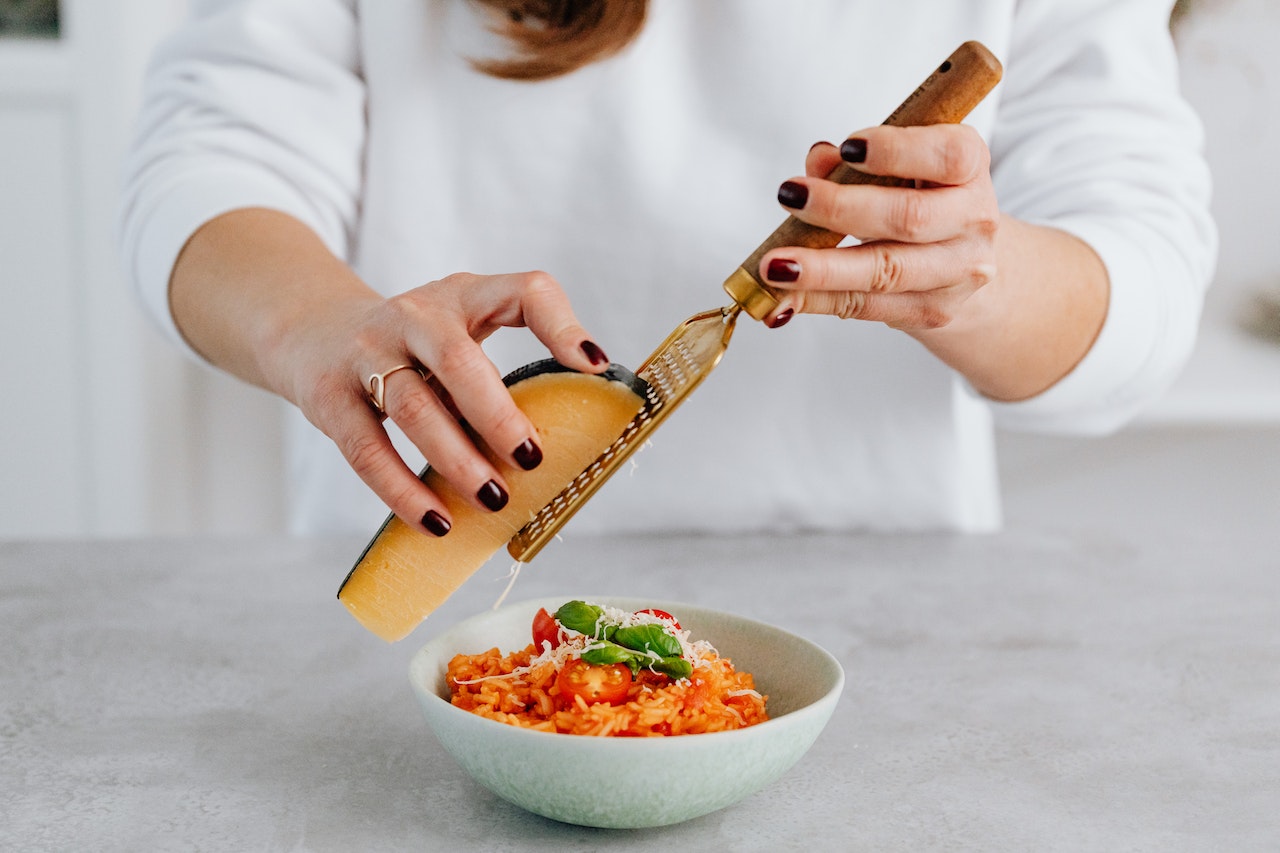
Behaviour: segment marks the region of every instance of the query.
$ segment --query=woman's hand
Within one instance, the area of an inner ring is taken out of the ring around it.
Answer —
[[[175,317],[191,343],[211,361],[290,400],[335,443],[356,473],[403,521],[439,537],[452,525],[445,507],[398,455],[383,425],[384,417],[393,420],[446,480],[482,508],[496,512],[508,503],[508,484],[462,429],[462,419],[496,452],[529,471],[543,459],[536,430],[515,403],[479,343],[500,327],[528,327],[561,364],[586,372],[603,372],[609,360],[577,321],[565,293],[553,278],[542,271],[486,276],[459,273],[388,299],[368,288],[304,226],[283,214],[266,210],[242,210],[215,219],[194,235],[178,262],[171,290]],[[373,405],[370,380],[381,376],[383,409]]]
[[[967,300],[996,274],[996,236],[1001,218],[989,172],[989,150],[975,131],[964,125],[938,125],[927,127],[873,127],[852,136],[839,148],[826,142],[813,146],[806,160],[807,177],[784,182],[777,198],[794,216],[810,224],[857,238],[861,245],[829,249],[780,248],[762,257],[759,272],[763,279],[788,293],[766,322],[776,327],[796,313],[819,313],[880,322],[908,331],[940,328],[954,320]],[[860,171],[915,181],[914,186],[892,187],[864,184],[842,185],[823,179],[842,159]]]
[[[812,148],[806,160],[806,176],[783,183],[778,200],[802,221],[857,238],[860,244],[829,249],[777,248],[762,256],[758,274],[781,294],[780,303],[764,322],[779,327],[797,313],[815,313],[882,322],[911,334],[988,398],[1008,401],[1026,399],[1047,389],[1070,371],[1091,347],[1108,312],[1109,284],[1105,267],[1091,248],[1076,237],[1055,228],[1027,223],[1000,212],[990,175],[988,147],[971,127],[947,124],[924,127],[879,126],[854,134],[839,147],[822,142]],[[910,180],[909,186],[843,185],[823,179],[842,159],[861,171]]]
[[[478,343],[501,327],[527,326],[561,364],[587,372],[600,372],[609,361],[576,320],[565,293],[551,276],[538,272],[490,276],[456,274],[393,297],[350,309],[298,337],[301,343],[287,355],[282,376],[289,377],[291,398],[311,422],[332,438],[356,473],[396,514],[438,536],[448,531],[451,522],[443,505],[396,453],[381,422],[383,415],[396,423],[441,476],[480,507],[497,512],[507,504],[510,488],[489,460],[477,450],[459,422],[464,421],[495,451],[526,471],[543,461],[536,428],[513,402],[498,370]],[[371,403],[370,378],[382,374],[383,412]],[[392,370],[407,363],[417,369]]]

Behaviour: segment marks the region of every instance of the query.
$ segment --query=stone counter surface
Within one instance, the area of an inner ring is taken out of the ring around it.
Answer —
[[[1060,471],[1064,504],[1051,501],[1034,471],[1055,466],[1055,454],[1015,454],[1009,530],[992,536],[889,535],[615,538],[565,538],[524,569],[510,598],[612,593],[694,602],[773,622],[819,642],[840,659],[849,679],[839,708],[808,756],[778,782],[736,806],[680,825],[643,831],[586,830],[527,814],[472,783],[429,732],[406,682],[409,657],[432,635],[495,602],[506,583],[506,559],[493,560],[408,640],[389,646],[358,627],[333,596],[362,541],[194,540],[0,543],[0,851],[145,851],[1044,850],[1280,850],[1280,495],[1254,469],[1280,457],[1280,439],[1258,432],[1248,453],[1235,440],[1210,440],[1190,455],[1138,445],[1110,460],[1105,472]],[[1165,469],[1152,482],[1126,467],[1143,454],[1188,460],[1190,484]],[[1212,465],[1214,452],[1238,465],[1236,472]],[[1253,477],[1251,492],[1231,485]]]

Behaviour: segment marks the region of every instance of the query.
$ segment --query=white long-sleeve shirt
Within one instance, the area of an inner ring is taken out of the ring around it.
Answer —
[[[809,146],[879,122],[963,40],[982,40],[1005,64],[1004,81],[968,119],[992,148],[995,187],[1004,212],[1076,234],[1097,250],[1111,278],[1108,318],[1091,351],[1068,376],[1034,399],[1009,405],[985,401],[913,339],[879,324],[802,316],[776,331],[744,318],[720,367],[641,452],[574,520],[569,530],[864,528],[990,530],[1000,523],[993,426],[1090,434],[1115,429],[1168,386],[1190,351],[1216,248],[1199,122],[1181,98],[1167,22],[1170,4],[1159,0],[900,0],[890,3],[849,0],[652,0],[644,31],[622,54],[549,82],[511,82],[482,75],[467,60],[495,52],[473,5],[454,0],[196,0],[189,23],[160,48],[150,70],[123,208],[122,251],[146,306],[181,347],[166,301],[170,271],[183,244],[202,223],[227,210],[253,206],[280,209],[304,221],[373,287],[389,295],[459,271],[490,273],[545,269],[564,285],[582,322],[613,360],[635,367],[685,316],[727,303],[720,283],[786,215],[773,199],[781,181],[801,173]],[[298,417],[291,436],[295,529],[371,531],[386,513],[325,437]],[[504,330],[484,345],[504,372],[546,354],[527,331]],[[411,466],[422,459],[401,441]]]

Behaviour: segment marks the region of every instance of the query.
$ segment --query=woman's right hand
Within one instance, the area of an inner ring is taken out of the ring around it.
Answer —
[[[426,487],[395,450],[371,397],[370,378],[382,374],[385,417],[395,422],[441,476],[480,507],[495,512],[507,504],[510,487],[464,431],[462,420],[490,447],[527,471],[543,459],[536,428],[514,403],[498,371],[479,344],[500,327],[528,327],[558,362],[577,370],[599,374],[608,367],[608,358],[578,322],[563,289],[543,271],[480,276],[461,272],[387,299],[376,293],[326,249],[315,235],[295,220],[273,211],[247,210],[224,215],[203,227],[190,241],[176,267],[171,292],[175,318],[192,345],[214,363],[287,398],[317,427],[333,440],[356,473],[404,522],[440,537],[453,524],[441,499]]]

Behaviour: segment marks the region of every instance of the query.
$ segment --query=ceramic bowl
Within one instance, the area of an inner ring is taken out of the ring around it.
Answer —
[[[514,604],[467,619],[426,644],[412,659],[409,678],[431,728],[443,746],[475,780],[495,794],[527,810],[566,823],[598,827],[635,828],[673,824],[724,808],[758,791],[779,778],[805,754],[829,720],[843,687],[844,673],[837,660],[818,645],[775,626],[689,604],[599,596],[579,596],[585,600],[629,610],[656,607],[674,614],[693,639],[706,639],[739,670],[753,674],[757,690],[767,695],[770,720],[742,730],[661,738],[606,738],[539,732],[492,721],[452,706],[446,681],[446,665],[456,653],[476,654],[496,646],[505,653],[528,646],[532,617],[541,606],[552,612],[567,599],[541,599]]]

